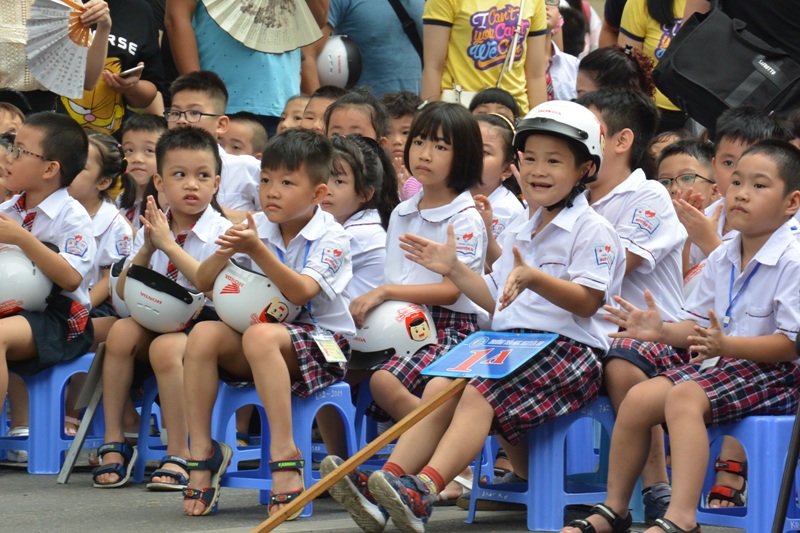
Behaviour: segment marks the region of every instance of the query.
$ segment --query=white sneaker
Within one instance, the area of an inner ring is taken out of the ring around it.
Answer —
[[[8,462],[23,463],[28,463],[28,452],[25,450],[8,450],[6,459]],[[11,437],[25,437],[29,436],[29,426],[17,426],[17,427],[10,429],[6,436]]]

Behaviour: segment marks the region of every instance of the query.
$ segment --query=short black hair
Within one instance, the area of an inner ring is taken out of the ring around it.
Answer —
[[[50,112],[41,112],[28,116],[24,126],[33,128],[43,133],[41,144],[42,155],[46,160],[58,162],[60,167],[60,187],[67,187],[85,167],[88,155],[88,139],[87,134],[82,127],[69,116]]]
[[[414,117],[418,111],[422,101],[416,93],[404,91],[385,93],[381,98],[381,103],[385,106],[390,117],[395,119],[407,116]]]
[[[331,105],[327,107],[324,116],[324,120],[326,132],[332,115],[336,110],[352,107],[365,110],[369,116],[371,125],[376,133],[377,137],[376,141],[385,136],[388,129],[388,114],[386,109],[383,105],[367,88],[362,87],[358,87],[349,91],[344,95],[334,101]]]
[[[210,133],[200,128],[193,126],[187,126],[166,131],[160,138],[156,146],[156,159],[157,171],[161,176],[165,157],[167,153],[176,150],[207,151],[213,155],[215,160],[215,174],[220,176],[222,164],[217,141]]]
[[[590,75],[599,89],[608,88],[626,88],[639,90],[652,97],[655,93],[655,86],[651,76],[654,66],[653,60],[641,50],[633,47],[625,48],[617,45],[599,48],[592,51],[580,60],[579,70]]]
[[[224,81],[216,73],[209,71],[201,70],[188,73],[180,76],[171,83],[170,90],[170,96],[173,100],[176,94],[186,91],[191,91],[203,93],[215,104],[215,113],[224,114],[226,109],[229,95]]]
[[[255,153],[263,153],[268,139],[268,135],[266,130],[258,115],[247,111],[241,111],[228,116],[231,123],[247,124],[252,130],[252,137],[251,142]]]
[[[742,158],[748,155],[760,154],[772,160],[777,166],[779,178],[784,182],[784,196],[800,189],[800,149],[786,141],[777,139],[764,139],[747,148],[742,154]]]
[[[659,112],[653,100],[640,91],[629,89],[603,89],[585,94],[576,101],[586,107],[595,107],[599,112],[607,129],[605,135],[609,138],[625,128],[631,129],[634,135],[634,140],[630,152],[629,165],[632,170],[641,166],[643,157],[647,154],[647,149],[656,131],[659,121]]]
[[[427,139],[440,139],[451,146],[453,155],[450,173],[447,179],[447,187],[460,193],[482,183],[483,155],[483,145],[479,126],[474,116],[463,105],[440,102],[435,102],[426,105],[413,121],[410,130],[404,151],[404,163],[407,169],[412,169],[409,160],[410,147],[416,138]]]
[[[473,112],[479,105],[488,104],[497,104],[505,106],[511,110],[515,118],[520,118],[520,110],[516,99],[506,90],[498,88],[488,88],[480,91],[476,94],[470,103],[468,111]]]
[[[312,130],[300,129],[289,129],[272,138],[268,143],[262,155],[261,169],[276,170],[284,168],[289,171],[294,171],[304,166],[307,174],[314,185],[327,183],[332,170],[334,151],[330,140],[320,133]]]
[[[724,140],[750,145],[764,139],[773,138],[787,141],[792,137],[787,124],[775,116],[769,115],[764,111],[752,106],[745,105],[729,109],[723,112],[717,120],[715,130],[715,142],[717,146]]]
[[[588,30],[588,23],[582,11],[571,7],[560,7],[559,11],[564,22],[562,27],[563,45],[563,51],[568,54],[578,57],[585,48],[585,37]]]
[[[168,130],[167,122],[163,116],[144,114],[134,114],[130,118],[126,119],[123,125],[121,132],[122,138],[128,132],[149,132],[161,134]]]
[[[335,100],[347,94],[348,90],[335,86],[329,85],[325,85],[320,87],[312,93],[308,98],[311,99],[317,97]]]
[[[683,139],[674,142],[668,145],[662,150],[657,162],[658,166],[668,157],[679,155],[687,155],[695,159],[705,166],[710,168],[714,157],[714,146],[709,142],[696,139]]]

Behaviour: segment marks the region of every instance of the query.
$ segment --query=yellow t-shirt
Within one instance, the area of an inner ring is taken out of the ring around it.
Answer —
[[[651,17],[647,8],[647,0],[628,0],[625,6],[621,21],[620,32],[638,42],[642,43],[643,51],[651,57],[656,66],[673,38],[679,30],[685,6],[687,0],[673,0],[673,11],[675,18],[674,24],[668,27],[661,24]],[[659,108],[675,111],[680,110],[665,95],[656,89],[655,102]]]
[[[443,25],[451,28],[441,89],[453,89],[457,83],[466,91],[478,91],[496,85],[508,50],[511,45],[520,13],[520,0],[491,1],[487,0],[427,0],[423,15],[424,24]],[[517,100],[521,113],[526,114],[529,108],[526,90],[525,66],[528,38],[546,33],[546,14],[544,0],[525,0],[520,37],[511,66],[503,77],[501,88],[511,93]]]

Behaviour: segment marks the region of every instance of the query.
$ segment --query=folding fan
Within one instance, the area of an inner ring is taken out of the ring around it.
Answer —
[[[79,98],[83,96],[88,50],[91,40],[90,31],[81,24],[80,17],[85,8],[76,0],[35,0],[31,8],[30,17],[26,23],[28,38],[25,48],[28,62],[28,67],[33,75],[43,86],[57,94],[71,98]]]
[[[304,0],[202,0],[210,15],[218,25],[235,39],[250,48],[258,51],[272,53],[283,53],[309,44],[321,38],[322,34],[312,14]]]

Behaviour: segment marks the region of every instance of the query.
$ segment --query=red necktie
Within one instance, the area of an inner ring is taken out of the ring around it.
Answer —
[[[168,264],[167,271],[167,276],[173,281],[177,282],[178,274],[178,270],[174,263],[170,260]],[[183,248],[188,231],[180,233],[176,238],[175,241],[181,248]]]
[[[35,212],[30,212],[26,214],[22,223],[23,228],[30,232],[32,230],[32,226],[37,213]]]
[[[552,66],[552,59],[550,59],[546,70],[545,77],[547,97],[547,101],[551,101],[555,100],[554,90],[551,77],[550,70]]]

